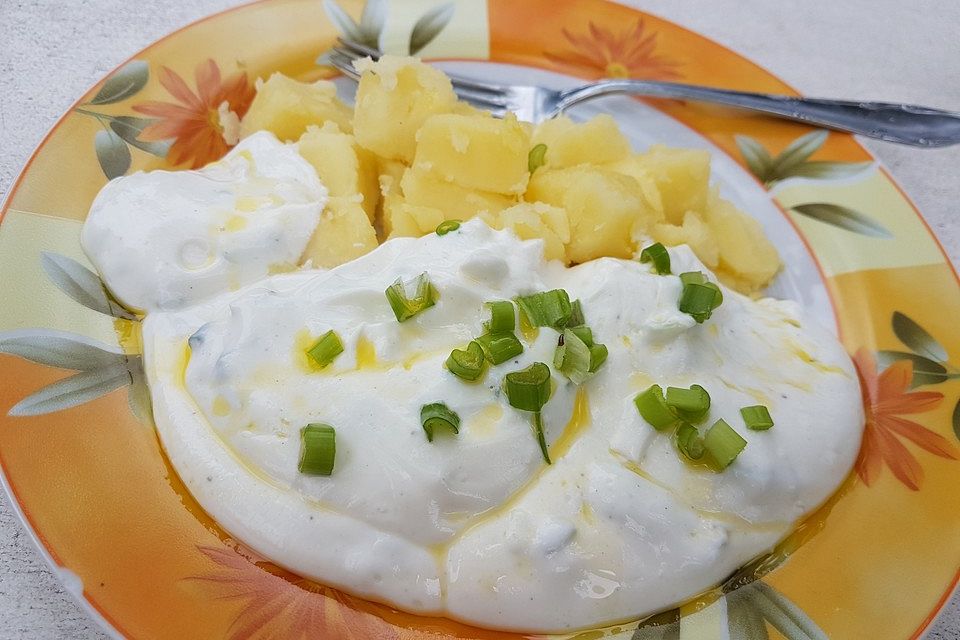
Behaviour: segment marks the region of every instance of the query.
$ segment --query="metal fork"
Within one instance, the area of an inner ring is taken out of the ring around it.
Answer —
[[[726,90],[678,83],[628,79],[604,80],[561,91],[526,85],[505,85],[493,84],[448,74],[457,95],[464,101],[501,117],[511,111],[520,119],[536,123],[557,116],[575,105],[599,97],[614,94],[629,94],[649,97],[682,99],[722,104],[896,143],[927,148],[942,147],[960,143],[960,113],[907,104],[806,98]],[[330,57],[331,63],[345,75],[358,81],[359,77],[352,64],[355,59],[368,56],[376,60],[381,54],[377,50],[341,39]]]

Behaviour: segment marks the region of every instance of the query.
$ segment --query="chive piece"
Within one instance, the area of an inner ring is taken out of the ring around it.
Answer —
[[[660,432],[674,427],[678,422],[678,418],[666,403],[662,389],[659,385],[654,384],[646,390],[635,397],[634,402],[641,417],[654,428]]]
[[[458,415],[447,407],[444,403],[432,403],[421,406],[421,424],[429,442],[433,441],[435,430],[442,429],[452,431],[454,435],[459,433],[460,419]]]
[[[723,296],[718,286],[707,279],[706,275],[701,272],[683,272],[679,276],[683,285],[693,284],[704,285],[714,290],[715,296],[710,307],[712,311],[721,305],[723,301]]]
[[[485,359],[483,351],[479,343],[475,341],[470,342],[465,350],[455,349],[452,351],[445,363],[446,368],[457,377],[469,381],[476,381],[482,374],[485,367]]]
[[[571,331],[589,347],[594,345],[592,330],[586,326],[576,326],[569,329]]]
[[[491,364],[496,365],[500,364],[523,353],[523,345],[515,335],[511,332],[502,332],[493,334],[485,334],[477,338],[475,341],[481,348],[485,357]]]
[[[399,278],[389,287],[385,291],[386,297],[398,321],[403,322],[415,316],[421,312],[434,305],[438,297],[436,290],[431,284],[426,273],[422,273],[415,280],[405,283]],[[412,298],[407,297],[406,288],[415,284],[415,292]]]
[[[723,420],[719,418],[706,433],[703,440],[704,447],[721,471],[729,466],[746,446],[747,442],[731,427]]]
[[[764,431],[772,427],[774,423],[766,406],[761,405],[742,407],[740,412],[747,427],[752,430],[759,431]]]
[[[445,220],[438,225],[436,229],[436,234],[439,236],[443,236],[458,229],[461,225],[461,221],[456,219],[452,219],[450,220]]]
[[[680,275],[683,287],[678,306],[681,311],[690,315],[700,324],[711,317],[712,311],[722,304],[723,296],[717,284],[707,281],[702,273],[696,272],[689,272]]]
[[[336,357],[344,351],[343,345],[338,335],[332,329],[321,336],[306,352],[307,354],[320,368],[324,368],[333,362]]]
[[[318,423],[310,423],[301,429],[301,447],[298,468],[299,472],[306,475],[330,476],[333,470],[336,454],[335,429],[330,425]]]
[[[690,460],[695,461],[701,459],[705,452],[703,440],[700,436],[697,428],[690,424],[685,422],[680,424],[676,434],[676,444],[681,453]]]
[[[709,394],[702,386],[695,384],[686,389],[668,386],[665,395],[666,404],[671,407],[678,416],[692,423],[698,423],[704,418],[709,410],[711,403]]]
[[[571,318],[572,308],[567,292],[561,288],[549,291],[536,293],[528,296],[521,296],[516,299],[517,303],[524,312],[531,325],[535,327],[545,327],[563,328]]]
[[[485,303],[491,310],[491,320],[484,325],[489,333],[513,332],[516,327],[516,321],[514,307],[513,303],[509,301],[495,301]]]
[[[608,348],[603,344],[594,344],[589,347],[590,351],[590,362],[589,373],[594,374],[604,364],[608,356]]]
[[[549,367],[541,362],[535,362],[525,369],[509,373],[505,376],[503,385],[510,405],[515,408],[525,411],[533,412],[533,429],[545,462],[551,464],[540,411],[550,398],[551,392],[551,376]]]
[[[503,385],[510,405],[515,408],[526,411],[539,412],[549,399],[551,394],[551,378],[549,366],[541,362],[535,362],[527,368],[509,373],[505,376]]]
[[[548,465],[552,463],[545,437],[545,432],[542,420],[542,415],[540,411],[538,411],[533,414],[533,429],[544,460]]]
[[[643,249],[640,256],[640,261],[643,263],[651,262],[659,275],[669,275],[671,272],[671,263],[669,254],[666,248],[659,242],[651,245]]]
[[[531,174],[538,168],[544,165],[546,153],[548,148],[546,144],[540,143],[531,148],[528,155],[528,170]]]
[[[578,298],[571,303],[571,312],[570,317],[565,326],[573,328],[574,327],[579,327],[585,324],[585,320],[581,302]]]
[[[554,367],[575,384],[582,384],[589,376],[590,372],[591,354],[590,349],[580,337],[570,329],[564,329],[560,336],[554,356]]]

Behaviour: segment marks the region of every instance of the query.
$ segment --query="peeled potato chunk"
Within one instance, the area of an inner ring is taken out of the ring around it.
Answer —
[[[401,181],[401,188],[407,203],[435,208],[443,211],[445,219],[458,219],[465,220],[473,217],[482,211],[497,212],[516,203],[516,199],[506,195],[470,189],[444,180],[432,172],[413,167],[405,172]]]
[[[344,132],[352,131],[351,110],[337,98],[336,87],[332,82],[322,80],[314,83],[302,83],[280,73],[274,73],[258,89],[255,97],[240,125],[240,134],[242,138],[261,130],[268,130],[284,141],[297,141],[310,125],[318,126],[332,121]]]
[[[673,225],[666,223],[655,224],[649,232],[653,239],[667,246],[673,246],[687,244],[704,264],[711,269],[716,269],[719,263],[719,246],[712,230],[697,213],[690,211],[684,217],[682,225]]]
[[[782,263],[775,248],[766,237],[759,222],[743,213],[731,203],[719,197],[715,189],[709,195],[705,215],[705,219],[712,232],[719,250],[718,274],[729,278],[731,283],[737,284],[736,288],[749,293],[758,291],[767,285],[777,273]]]
[[[298,152],[313,166],[332,197],[349,197],[360,201],[370,221],[374,222],[380,194],[378,179],[378,164],[376,158],[368,151],[357,145],[353,135],[342,133],[337,125],[332,122],[327,122],[321,128],[310,126],[298,142]]]
[[[355,67],[362,73],[357,92],[354,116],[354,130],[358,143],[385,159],[402,161],[408,164],[413,160],[416,148],[416,133],[431,115],[454,112],[457,100],[448,77],[440,71],[413,58],[385,55],[375,62],[367,59],[356,62]]]
[[[630,233],[637,220],[652,220],[656,217],[643,198],[636,181],[629,177],[587,164],[566,169],[538,170],[533,175],[524,198],[529,201],[540,201],[565,209],[569,217],[570,240],[566,248],[567,260],[578,263],[604,256],[626,258],[632,256],[634,246]]]
[[[331,198],[304,252],[302,262],[311,261],[314,267],[331,268],[347,262],[367,253],[378,246],[378,242],[374,228],[360,203],[348,198]]]
[[[682,224],[684,216],[688,211],[703,213],[707,203],[710,174],[710,155],[706,150],[670,148],[660,145],[654,145],[647,152],[634,156],[635,170],[642,170],[653,179],[659,193],[663,211],[668,222],[675,224]]]
[[[614,119],[607,114],[600,114],[583,123],[577,123],[564,116],[547,120],[536,126],[530,145],[546,144],[545,166],[549,168],[565,168],[583,164],[604,164],[618,161],[627,157],[630,152],[629,143],[620,131]]]
[[[480,217],[493,229],[511,229],[520,239],[544,239],[544,257],[549,260],[566,260],[566,252],[565,245],[570,242],[570,226],[567,213],[564,209],[541,202],[523,202],[496,213],[481,213]]]
[[[432,172],[444,180],[466,188],[509,195],[523,193],[529,176],[528,169],[529,134],[511,113],[502,120],[485,115],[442,114],[429,117],[418,132],[414,166]]]

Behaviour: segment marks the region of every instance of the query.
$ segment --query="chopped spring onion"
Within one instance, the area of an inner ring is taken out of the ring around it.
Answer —
[[[489,333],[513,332],[516,326],[516,321],[513,302],[508,301],[493,301],[485,304],[491,309],[491,320],[484,325]]]
[[[461,225],[461,220],[452,219],[450,220],[446,220],[438,225],[436,229],[436,234],[439,236],[443,236],[449,233],[458,229]]]
[[[582,308],[582,304],[578,298],[571,303],[571,312],[570,317],[565,326],[570,327],[579,327],[585,324],[585,320]]]
[[[605,362],[608,356],[608,348],[603,344],[594,344],[589,347],[590,351],[590,362],[589,371],[591,374],[596,372]]]
[[[511,332],[501,332],[493,334],[485,334],[477,338],[475,341],[481,348],[485,357],[491,364],[496,365],[500,364],[523,353],[523,345],[515,335]]]
[[[459,434],[460,419],[458,415],[447,407],[444,403],[434,403],[421,406],[421,424],[429,442],[433,441],[435,431],[439,429],[443,429],[451,431],[455,434]]]
[[[697,428],[688,423],[681,423],[676,434],[676,444],[681,453],[687,458],[694,461],[701,459],[705,452],[703,440],[700,436]]]
[[[576,326],[569,329],[571,331],[589,347],[593,345],[594,343],[592,331],[588,326]]]
[[[306,475],[313,475],[330,476],[333,470],[336,455],[335,430],[331,425],[317,423],[311,423],[301,429],[301,447],[298,468],[299,472]]]
[[[688,389],[673,387],[668,387],[665,394],[666,404],[671,407],[678,416],[692,423],[698,423],[705,417],[710,407],[710,396],[702,386],[695,384]]]
[[[561,328],[565,326],[571,318],[572,308],[567,291],[560,289],[556,289],[525,296],[521,296],[516,299],[517,303],[525,314],[531,326]]]
[[[405,283],[400,279],[385,290],[386,297],[398,321],[403,322],[413,317],[428,308],[434,305],[438,297],[436,290],[431,284],[426,273],[422,273],[415,280]],[[412,298],[407,296],[406,289],[411,286],[415,286],[415,292]]]
[[[711,316],[713,310],[720,306],[723,300],[722,292],[716,284],[708,281],[705,275],[700,272],[687,272],[680,274],[683,287],[678,306],[681,311],[690,315],[700,324]]]
[[[546,153],[548,148],[546,144],[541,143],[534,146],[530,151],[528,155],[528,169],[531,174],[538,168],[544,165]]]
[[[738,433],[723,420],[719,418],[706,433],[703,439],[704,447],[721,471],[731,464],[745,447],[747,443]]]
[[[509,373],[505,377],[503,385],[510,405],[521,410],[533,412],[539,412],[549,399],[551,394],[551,376],[549,367],[541,362],[535,362],[527,368]]]
[[[470,381],[477,380],[483,373],[485,366],[485,359],[483,351],[479,343],[475,341],[471,341],[465,350],[454,349],[444,364],[448,370],[459,378]]]
[[[573,331],[569,329],[564,329],[560,336],[554,357],[554,367],[575,384],[581,384],[589,377],[590,371],[591,356],[590,347]]]
[[[338,335],[332,329],[321,336],[306,352],[309,357],[322,369],[332,363],[335,358],[344,351],[343,345]]]
[[[659,275],[669,275],[671,272],[671,265],[669,253],[665,247],[660,243],[655,243],[641,250],[640,261],[644,263],[651,262]]]
[[[634,398],[634,402],[641,417],[658,431],[663,431],[674,427],[679,421],[677,416],[666,403],[662,388],[658,385],[654,384],[645,391],[640,393]]]
[[[545,438],[545,432],[540,411],[534,413],[533,418],[533,429],[544,460],[548,465],[553,463],[550,458],[549,451]]]
[[[550,398],[551,392],[551,375],[549,367],[541,362],[535,362],[525,369],[506,374],[503,385],[510,405],[515,408],[525,411],[533,412],[533,429],[544,459],[547,464],[551,464],[548,448],[546,443],[542,418],[540,411]]]
[[[747,427],[752,430],[763,431],[771,428],[774,424],[767,407],[760,405],[741,407],[740,412]]]

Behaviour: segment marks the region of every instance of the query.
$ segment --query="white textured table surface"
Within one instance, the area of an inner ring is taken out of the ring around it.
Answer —
[[[960,3],[892,0],[810,0],[801,3],[765,0],[633,0],[636,5],[705,34],[761,64],[805,94],[921,103],[960,111],[960,50],[955,27],[960,24]],[[238,4],[231,0],[155,0],[149,3],[126,0],[0,0],[0,198],[4,197],[26,159],[53,123],[88,87],[128,57],[161,36],[204,15]],[[58,584],[3,499],[0,505],[0,639],[105,638]],[[960,257],[960,149],[925,151],[878,143],[868,143],[922,210],[956,265]],[[960,604],[955,596],[927,637],[938,640],[960,638]]]

